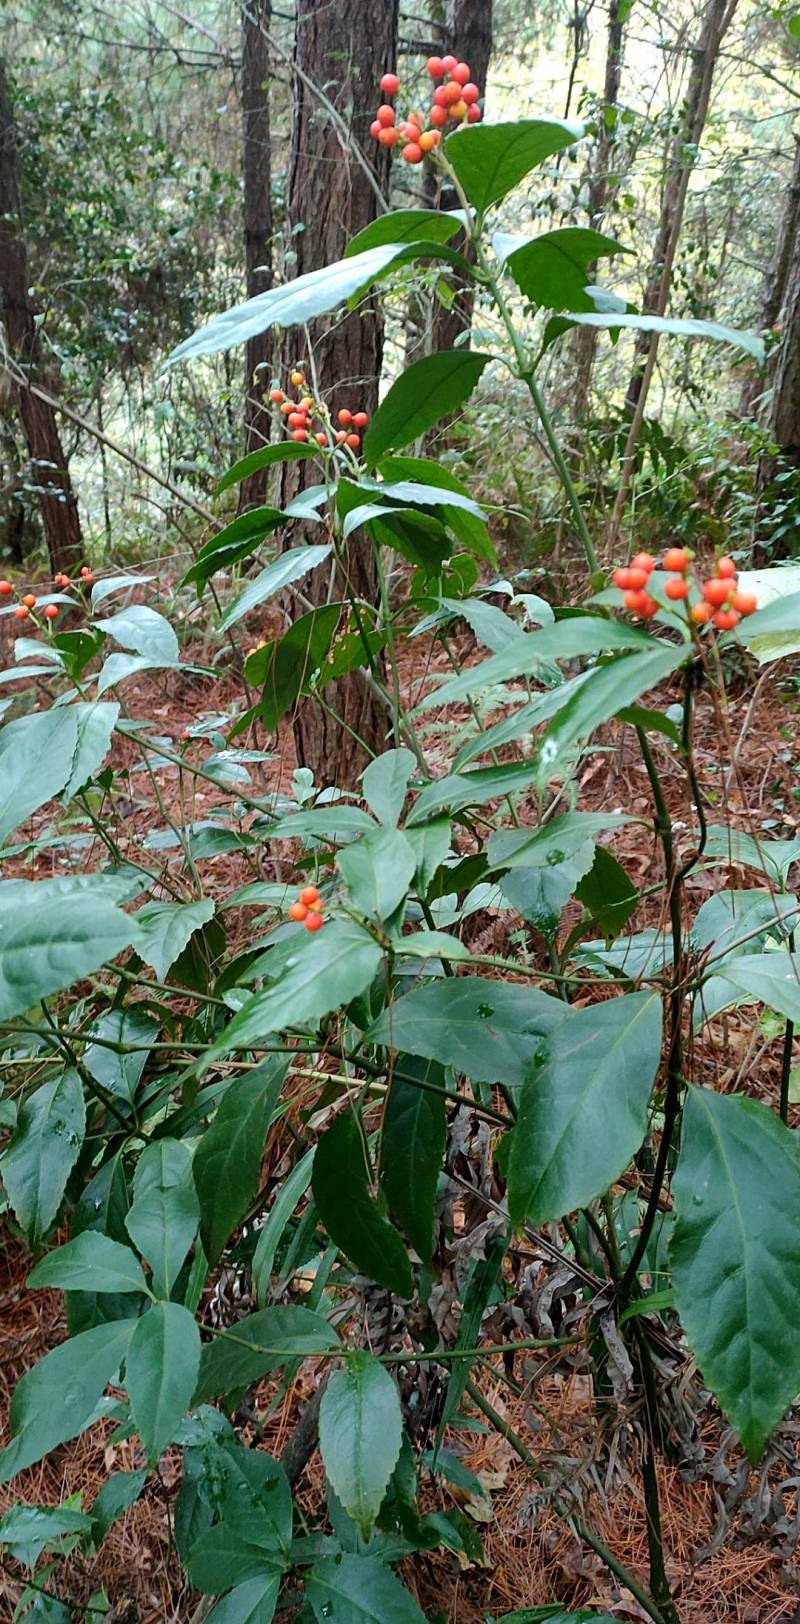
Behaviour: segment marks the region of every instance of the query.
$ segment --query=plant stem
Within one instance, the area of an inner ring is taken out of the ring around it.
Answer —
[[[794,1030],[794,1022],[787,1018],[782,1056],[780,1097],[779,1112],[781,1121],[786,1125],[788,1121],[789,1097]],[[788,940],[790,953],[794,951],[795,945],[794,931],[790,931]]]

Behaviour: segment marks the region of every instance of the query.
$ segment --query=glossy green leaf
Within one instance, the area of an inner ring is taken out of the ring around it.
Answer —
[[[727,959],[732,953],[751,954],[762,951],[765,938],[770,935],[782,940],[800,917],[800,902],[792,893],[745,888],[722,891],[709,897],[698,910],[692,925],[692,943],[698,953],[710,956],[711,960]]]
[[[289,1219],[308,1188],[311,1180],[315,1146],[305,1153],[280,1185],[267,1215],[260,1228],[251,1266],[252,1277],[259,1307],[264,1308],[270,1289],[275,1256]]]
[[[139,932],[136,943],[136,949],[139,955],[152,970],[159,981],[164,981],[172,965],[184,950],[193,934],[212,919],[216,907],[212,898],[201,898],[193,902],[182,904],[163,902],[146,903],[135,916]]]
[[[443,1159],[446,1136],[446,1102],[444,1097],[409,1080],[418,1076],[422,1083],[429,1082],[441,1089],[446,1086],[446,1072],[439,1063],[410,1055],[400,1055],[396,1070],[403,1075],[392,1075],[384,1113],[381,1141],[381,1182],[391,1211],[423,1261],[429,1262],[432,1254],[436,1195]]]
[[[553,120],[519,120],[507,123],[471,125],[457,131],[447,139],[444,150],[467,198],[480,214],[507,195],[535,168],[551,156],[578,141],[584,132],[582,124]]]
[[[488,846],[489,860],[494,869],[541,866],[555,867],[584,848],[587,841],[611,829],[632,821],[627,814],[574,812],[557,815],[535,829],[497,830],[490,838]]]
[[[468,806],[476,806],[521,791],[530,786],[537,771],[529,762],[513,763],[480,769],[471,773],[451,774],[428,785],[417,798],[407,820],[409,827],[429,821],[444,810],[454,813]]]
[[[101,1233],[85,1230],[70,1241],[47,1254],[34,1269],[28,1278],[29,1287],[38,1289],[83,1290],[106,1293],[147,1292],[147,1286],[141,1267],[133,1251]]]
[[[396,1384],[384,1366],[371,1353],[360,1351],[349,1356],[344,1366],[332,1375],[323,1394],[319,1415],[320,1448],[327,1477],[338,1499],[365,1540],[373,1526],[399,1455],[402,1437],[402,1418]]]
[[[408,783],[415,769],[416,759],[410,750],[402,747],[385,751],[371,762],[362,774],[362,787],[364,799],[380,823],[394,827],[400,819],[406,797]]]
[[[281,1582],[281,1574],[265,1571],[242,1583],[238,1583],[212,1610],[208,1617],[207,1624],[270,1624],[276,1608]]]
[[[56,1079],[41,1086],[21,1102],[13,1139],[0,1159],[0,1171],[12,1207],[19,1223],[33,1244],[37,1244],[57,1216],[70,1173],[80,1153],[86,1126],[83,1086],[77,1071],[68,1068]]]
[[[288,1070],[289,1056],[272,1055],[251,1071],[234,1079],[222,1099],[211,1127],[204,1135],[195,1154],[193,1172],[201,1210],[201,1230],[205,1252],[211,1266],[217,1262],[227,1241],[242,1220],[257,1189],[267,1132]]]
[[[590,678],[558,712],[546,728],[539,754],[540,774],[547,779],[562,768],[566,752],[617,712],[662,681],[689,658],[690,648],[685,645],[659,644],[654,642],[649,651],[621,657],[594,669]]]
[[[381,459],[380,472],[386,482],[394,483],[407,480],[436,487],[469,498],[470,490],[450,469],[428,458],[392,455]],[[441,510],[443,520],[462,543],[478,556],[496,566],[496,555],[483,514],[471,512],[462,507],[452,507],[444,505]]]
[[[789,870],[794,863],[800,861],[800,838],[778,840],[759,833],[757,837],[743,831],[722,826],[712,826],[708,829],[705,855],[718,858],[727,863],[748,866],[778,879],[781,887],[785,886]]]
[[[764,360],[763,341],[757,333],[740,329],[733,329],[712,321],[638,314],[571,312],[565,316],[554,320],[545,331],[544,340],[545,345],[568,326],[588,327],[615,332],[625,329],[656,334],[704,338],[730,345],[747,353],[760,363]]]
[[[388,1221],[371,1195],[362,1134],[352,1108],[348,1106],[330,1125],[319,1141],[315,1158],[312,1187],[319,1214],[331,1239],[362,1274],[404,1298],[412,1296],[412,1280],[410,1263],[399,1234]]]
[[[449,817],[439,817],[426,824],[404,829],[404,833],[414,852],[416,865],[414,886],[422,896],[426,896],[436,872],[449,856],[452,836],[452,827]]]
[[[457,350],[436,352],[407,366],[388,391],[374,415],[364,439],[363,452],[367,464],[373,467],[387,451],[402,448],[421,436],[442,419],[460,408],[472,393],[491,357],[462,347]]]
[[[396,999],[380,1016],[367,1034],[367,1041],[441,1062],[477,1081],[520,1084],[536,1052],[569,1012],[562,1001],[524,985],[469,976],[453,979],[425,984]]]
[[[4,725],[0,731],[0,844],[38,808],[57,795],[75,792],[100,767],[108,751],[112,731],[120,710],[117,704],[80,704],[76,703],[26,715]]]
[[[576,896],[607,940],[617,937],[635,912],[639,898],[639,892],[618,860],[606,847],[599,846],[594,849],[592,868],[581,877],[575,889]]]
[[[292,623],[281,637],[257,652],[247,663],[248,680],[263,684],[259,713],[267,732],[273,732],[302,692],[308,692],[326,660],[342,620],[343,609],[340,603],[332,603],[316,607]],[[367,663],[364,647],[360,642],[361,664]]]
[[[458,703],[499,683],[534,674],[545,664],[558,660],[571,660],[584,655],[626,649],[641,650],[643,654],[652,651],[654,641],[636,628],[595,615],[576,615],[510,641],[508,648],[475,666],[468,668],[430,693],[415,709],[415,715],[453,703]]]
[[[81,1191],[72,1214],[69,1238],[74,1239],[85,1232],[100,1233],[124,1246],[128,1240],[125,1221],[129,1203],[123,1152],[119,1150],[105,1161]],[[116,1294],[85,1290],[69,1291],[66,1297],[67,1324],[72,1337],[95,1325],[134,1316],[142,1308],[141,1295],[128,1292]]]
[[[93,1502],[91,1508],[92,1539],[95,1545],[99,1545],[112,1525],[122,1513],[133,1505],[144,1490],[149,1475],[146,1467],[130,1471],[111,1472]]]
[[[268,506],[263,506],[239,515],[201,547],[193,564],[181,579],[181,587],[194,582],[201,589],[216,573],[230,569],[233,565],[251,556],[263,540],[287,523],[284,511]],[[247,464],[269,451],[283,450],[313,454],[310,447],[290,441],[279,447],[265,447],[242,460]]]
[[[390,918],[405,897],[416,868],[415,854],[404,834],[395,828],[381,827],[344,848],[338,859],[338,868],[347,887],[353,909],[359,914],[383,922]]]
[[[316,568],[331,554],[331,544],[296,547],[283,553],[252,580],[225,613],[219,623],[220,635],[254,609]]]
[[[227,1394],[249,1386],[293,1357],[309,1357],[339,1350],[339,1338],[323,1316],[299,1305],[269,1307],[240,1320],[229,1331],[220,1333],[203,1347],[197,1388],[194,1397],[194,1404],[205,1403],[221,1394]]]
[[[761,953],[733,953],[716,964],[714,976],[704,983],[698,996],[698,1006],[704,1017],[709,1018],[725,1007],[760,1002],[796,1023],[800,1023],[800,955],[781,951]]]
[[[91,1520],[86,1514],[71,1506],[40,1507],[31,1505],[15,1505],[0,1518],[0,1546],[8,1547],[8,1556],[32,1569],[42,1552],[49,1547],[53,1552],[66,1551],[63,1541],[72,1536],[84,1536],[91,1532]]]
[[[222,1522],[204,1533],[188,1553],[186,1566],[189,1579],[194,1588],[208,1594],[217,1595],[233,1586],[237,1588],[260,1582],[265,1592],[267,1619],[271,1604],[273,1612],[281,1580],[282,1566],[276,1553],[269,1553],[239,1532],[233,1522]]]
[[[0,1483],[5,1482],[67,1441],[79,1435],[92,1420],[106,1387],[116,1375],[125,1357],[136,1321],[127,1319],[94,1327],[61,1344],[47,1354],[22,1377],[13,1394],[10,1409],[11,1442],[0,1452]]]
[[[345,1554],[339,1557],[325,1558],[311,1570],[306,1587],[306,1595],[318,1624],[426,1624],[424,1616],[408,1591],[389,1566],[374,1557]]]
[[[590,279],[590,265],[598,258],[628,253],[622,244],[592,229],[581,227],[564,227],[543,234],[508,251],[505,261],[521,292],[534,304],[555,310],[591,311],[595,306],[584,290]]]
[[[191,1153],[185,1144],[175,1139],[163,1138],[146,1145],[138,1161],[133,1183],[133,1200],[124,1220],[128,1234],[151,1266],[153,1289],[158,1297],[168,1297],[196,1235],[199,1221],[199,1203],[193,1177]]]
[[[148,1051],[157,1039],[160,1029],[159,1022],[135,1006],[118,1006],[108,1011],[95,1022],[87,1036],[96,1041],[89,1041],[83,1055],[83,1065],[93,1079],[118,1099],[132,1103],[149,1058]],[[131,1047],[131,1052],[121,1052],[106,1046],[106,1042]]]
[[[177,636],[171,624],[163,615],[145,605],[131,605],[108,618],[95,620],[94,625],[111,637],[125,649],[154,662],[167,666],[177,664],[179,652]]]
[[[138,1321],[127,1352],[125,1380],[134,1421],[149,1459],[156,1460],[171,1440],[190,1403],[197,1384],[201,1346],[199,1330],[192,1314],[182,1305],[170,1302],[155,1303]]]
[[[670,1247],[676,1302],[686,1336],[705,1380],[728,1416],[751,1460],[756,1463],[773,1428],[800,1391],[800,1341],[797,1336],[797,1302],[800,1291],[800,1250],[796,1218],[800,1205],[800,1166],[796,1138],[764,1105],[739,1096],[722,1096],[710,1089],[688,1088],[679,1160],[672,1187],[677,1220]]]
[[[592,866],[595,856],[595,848],[592,842],[587,840],[573,849],[555,865],[541,864],[529,867],[516,867],[501,877],[499,884],[502,894],[521,915],[547,936],[552,937],[557,929],[562,911]]]
[[[464,226],[465,218],[463,210],[445,211],[425,209],[400,209],[381,214],[360,231],[349,243],[345,252],[346,259],[377,245],[419,241],[447,242]]]
[[[317,454],[315,447],[305,443],[288,440],[263,446],[238,460],[218,481],[216,489],[218,496],[232,486],[249,478],[255,473],[284,462],[306,460]]]
[[[137,928],[134,922],[101,895],[88,895],[78,907],[70,896],[53,897],[44,881],[31,886],[24,910],[0,890],[0,1021],[25,1012],[36,1003],[100,968],[135,940]]]
[[[543,1061],[534,1060],[520,1094],[518,1119],[513,1131],[508,1174],[509,1212],[517,1225],[528,1219],[535,1227],[583,1206],[606,1190],[639,1148],[647,1130],[649,1098],[660,1060],[662,1017],[659,997],[646,992],[626,995],[571,1013],[549,1039]]]

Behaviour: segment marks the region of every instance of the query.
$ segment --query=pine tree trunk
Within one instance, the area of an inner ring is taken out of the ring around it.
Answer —
[[[796,235],[794,252],[787,266],[787,275],[777,323],[780,329],[781,339],[776,358],[768,419],[769,430],[782,453],[796,464],[800,464],[800,251],[800,244]]]
[[[786,192],[773,254],[766,276],[760,326],[765,330],[775,329],[779,324],[790,283],[800,252],[800,137],[795,136],[795,158],[792,176]],[[751,413],[758,396],[764,391],[764,381],[754,367],[745,384],[740,404],[741,416]],[[775,357],[775,363],[779,368],[784,347],[783,343]],[[776,405],[776,397],[773,391],[769,411]]]
[[[271,0],[242,0],[241,15],[242,84],[242,159],[243,215],[246,287],[248,299],[266,291],[272,284],[272,220],[268,33],[271,17]],[[263,397],[269,386],[269,370],[273,354],[273,335],[269,329],[248,339],[245,349],[245,399],[244,412],[245,452],[252,452],[270,440],[271,412]],[[263,469],[241,483],[239,511],[265,503],[269,474]]]
[[[31,479],[37,492],[52,571],[73,571],[82,561],[83,554],[79,514],[53,408],[34,393],[27,383],[42,383],[57,395],[60,385],[52,367],[44,369],[33,307],[28,294],[29,283],[26,248],[22,234],[16,138],[5,67],[0,59],[0,312],[11,361],[10,377],[13,400],[23,428],[31,465]]]
[[[286,245],[296,257],[292,270],[299,276],[340,258],[350,237],[373,220],[379,208],[377,193],[387,191],[389,153],[368,137],[382,74],[395,66],[398,0],[335,0],[304,0],[298,14],[295,52],[294,113],[287,190]],[[323,706],[314,700],[301,704],[293,723],[298,762],[311,769],[318,783],[352,787],[371,755],[385,748],[389,722],[385,705],[362,674],[355,672],[326,687]],[[368,297],[353,314],[318,319],[309,328],[310,354],[302,331],[290,330],[283,345],[284,373],[301,364],[334,413],[343,407],[375,411],[383,350],[383,326],[378,301]],[[303,583],[303,595],[312,602],[347,601],[348,594],[374,605],[378,599],[377,574],[371,539],[355,534],[346,542],[346,570],[322,568]],[[319,477],[317,469],[309,475],[306,463],[285,464],[282,485],[282,506]],[[285,533],[285,546],[321,539],[319,527],[296,523]],[[332,103],[350,133],[347,141],[322,98]],[[353,153],[355,143],[365,155],[374,186]]]
[[[589,223],[593,229],[601,229],[609,201],[609,171],[614,139],[615,120],[607,121],[606,114],[609,109],[615,115],[618,103],[623,61],[624,23],[620,0],[610,0],[608,14],[607,43],[602,111],[600,118],[588,199]],[[576,424],[581,426],[586,416],[597,344],[597,331],[592,328],[582,328],[576,334],[577,361],[573,417]],[[594,267],[589,267],[591,281]]]

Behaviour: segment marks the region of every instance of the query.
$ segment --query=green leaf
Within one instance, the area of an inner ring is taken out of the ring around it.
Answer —
[[[771,933],[782,938],[797,920],[800,904],[794,894],[747,888],[720,892],[708,898],[697,911],[692,927],[692,944],[699,954],[710,954],[715,961],[735,953],[750,954],[762,951],[765,938]]]
[[[377,1558],[347,1554],[322,1560],[311,1570],[306,1587],[307,1599],[319,1624],[426,1624],[424,1616],[410,1594],[390,1568]]]
[[[726,1007],[760,1002],[796,1023],[800,1023],[800,955],[781,951],[761,953],[735,953],[722,960],[716,968],[715,975],[704,983],[698,995],[699,1010],[706,1020]]]
[[[115,704],[87,704],[59,706],[12,721],[0,729],[0,843],[35,811],[56,795],[75,792],[99,767],[107,754],[111,735],[120,708]]]
[[[247,479],[255,473],[277,464],[292,461],[306,460],[318,454],[315,448],[309,444],[287,441],[263,446],[237,461],[219,480],[216,489],[217,496],[221,494],[230,487]]]
[[[581,813],[577,812],[557,815],[535,829],[496,830],[490,838],[487,849],[490,863],[494,869],[541,866],[555,867],[582,849],[587,841],[611,829],[634,820],[626,814]]]
[[[190,903],[180,904],[161,902],[148,903],[137,912],[135,919],[140,932],[136,942],[136,950],[145,963],[153,970],[158,980],[164,982],[170,968],[186,947],[193,934],[210,921],[214,914],[215,904],[212,898],[202,898]]]
[[[655,686],[690,657],[690,647],[686,645],[664,645],[655,643],[650,651],[621,657],[595,668],[590,678],[557,713],[546,729],[539,753],[540,776],[547,779],[562,768],[566,752],[625,706]]]
[[[499,683],[535,673],[543,664],[558,660],[571,660],[586,654],[596,654],[618,649],[640,649],[643,653],[652,651],[654,640],[635,628],[596,615],[575,615],[538,631],[513,638],[506,649],[475,666],[469,668],[434,690],[415,708],[414,716],[450,703],[458,703]]]
[[[36,1289],[85,1290],[102,1293],[133,1292],[147,1292],[148,1288],[140,1265],[133,1251],[101,1233],[87,1230],[44,1257],[28,1277],[28,1286]]]
[[[760,363],[764,360],[764,344],[757,332],[735,329],[705,320],[669,318],[643,314],[592,313],[570,312],[567,316],[554,318],[545,329],[543,341],[545,347],[568,326],[589,327],[613,332],[625,329],[686,337],[698,337],[728,344],[747,353]]]
[[[245,1582],[237,1584],[213,1609],[208,1616],[207,1624],[270,1624],[276,1608],[281,1581],[280,1574],[265,1571]]]
[[[506,264],[522,293],[534,304],[555,310],[594,310],[593,305],[584,290],[589,278],[589,267],[596,259],[630,252],[620,243],[594,230],[581,227],[565,227],[548,232],[509,251],[506,258]]]
[[[21,1227],[35,1246],[51,1226],[59,1210],[69,1175],[80,1153],[86,1124],[82,1083],[76,1070],[68,1069],[53,1081],[43,1085],[22,1100],[13,1139],[0,1159],[0,1170],[10,1203]]]
[[[70,1228],[70,1238],[74,1239],[85,1232],[101,1233],[123,1245],[128,1242],[125,1221],[129,1200],[124,1168],[123,1151],[119,1150],[104,1162],[82,1190],[74,1208]],[[83,1290],[68,1292],[66,1299],[67,1323],[72,1337],[95,1325],[133,1316],[141,1310],[141,1295],[129,1293],[114,1294]]]
[[[120,1515],[134,1504],[144,1490],[149,1474],[146,1467],[135,1470],[112,1473],[106,1480],[91,1506],[92,1539],[96,1546],[100,1544],[110,1528]]]
[[[365,227],[351,239],[345,252],[347,258],[379,245],[419,241],[434,242],[447,242],[465,226],[465,216],[463,210],[445,211],[422,209],[406,209],[383,213]]]
[[[584,841],[553,867],[546,864],[528,867],[516,867],[502,877],[499,883],[501,892],[518,912],[547,936],[552,937],[556,932],[562,911],[593,864],[596,849],[591,841]]]
[[[221,635],[254,608],[260,605],[319,566],[331,553],[330,543],[321,545],[296,547],[283,553],[252,580],[225,613],[220,621],[218,629]]]
[[[314,936],[301,929],[287,942],[288,950],[276,963],[276,983],[251,997],[203,1057],[203,1070],[229,1049],[244,1047],[284,1028],[311,1025],[348,1002],[370,984],[381,962],[381,949],[366,931],[348,921],[331,920]]]
[[[607,848],[599,846],[594,849],[593,866],[580,880],[575,889],[575,894],[608,941],[617,936],[635,913],[639,898],[639,893],[623,867]]]
[[[404,829],[404,833],[414,852],[416,864],[415,887],[422,896],[426,896],[438,868],[444,863],[450,852],[452,829],[449,818],[440,817],[427,824]]]
[[[347,887],[354,910],[358,913],[385,923],[404,899],[416,868],[415,854],[404,835],[396,828],[381,827],[344,848],[338,858],[338,868]]]
[[[365,1036],[367,1041],[436,1060],[479,1082],[520,1084],[536,1052],[569,1012],[564,1003],[541,992],[518,984],[468,976],[422,985],[392,1002]]]
[[[508,123],[472,125],[457,131],[446,140],[444,150],[467,198],[480,214],[507,195],[532,170],[552,155],[574,144],[583,134],[583,124],[552,120],[520,120]]]
[[[128,1234],[151,1266],[153,1291],[165,1299],[170,1293],[197,1232],[199,1220],[199,1203],[193,1177],[191,1153],[186,1145],[174,1139],[162,1138],[147,1145],[139,1158],[133,1184],[133,1200],[124,1220]]]
[[[280,1185],[267,1215],[260,1229],[251,1267],[252,1279],[259,1307],[264,1307],[270,1289],[272,1273],[276,1252],[290,1217],[310,1184],[315,1148],[313,1145],[305,1154]]]
[[[509,1227],[504,1223],[486,1243],[485,1256],[476,1260],[463,1293],[463,1309],[455,1345],[456,1350],[474,1348],[479,1340],[481,1322],[497,1282],[509,1241]],[[471,1360],[465,1357],[453,1360],[436,1437],[436,1452],[449,1423],[457,1411],[466,1386]]]
[[[387,451],[404,447],[422,435],[444,417],[456,411],[472,393],[491,356],[463,348],[450,351],[439,351],[408,366],[391,387],[376,411],[364,439],[363,452],[367,464],[373,467]]]
[[[633,1157],[647,1132],[648,1102],[660,1059],[662,1018],[660,997],[645,992],[626,995],[571,1013],[549,1039],[544,1063],[534,1061],[521,1090],[517,1123],[513,1131],[508,1172],[509,1212],[517,1225],[527,1218],[535,1226],[563,1216],[603,1193]]]
[[[251,556],[264,539],[287,522],[284,511],[271,507],[263,506],[239,515],[201,548],[194,563],[181,579],[181,587],[194,582],[201,588],[216,574]],[[262,456],[264,451],[283,449],[309,454],[310,447],[288,441],[284,447],[268,447],[252,454],[252,458]],[[244,463],[251,462],[251,458],[245,458]]]
[[[107,1385],[116,1375],[124,1359],[136,1320],[126,1319],[94,1327],[63,1343],[48,1353],[22,1377],[13,1394],[10,1409],[11,1442],[0,1453],[0,1483],[5,1482],[67,1441],[79,1435],[92,1420]]]
[[[720,859],[727,864],[742,864],[777,878],[781,887],[785,886],[789,870],[794,863],[800,860],[800,838],[781,840],[770,839],[760,833],[757,838],[742,831],[723,826],[711,826],[707,832],[706,855]]]
[[[292,623],[282,637],[258,651],[248,660],[246,674],[249,680],[264,684],[258,712],[268,732],[273,732],[301,693],[311,688],[328,655],[342,618],[343,606],[338,603],[319,605]],[[366,662],[364,647],[360,644],[360,665]]]
[[[470,493],[466,485],[452,473],[450,469],[430,459],[395,455],[381,460],[380,473],[387,482],[411,481],[437,487],[468,498]],[[496,566],[496,555],[484,517],[461,508],[442,506],[441,515],[444,521],[461,542],[477,555]]]
[[[120,708],[118,702],[79,705],[72,707],[77,717],[76,739],[72,759],[70,776],[61,792],[62,798],[66,800],[74,796],[92,778],[107,756]]]
[[[471,773],[448,775],[429,784],[417,798],[407,820],[409,827],[428,821],[444,810],[454,813],[468,806],[483,805],[488,801],[521,791],[528,787],[535,777],[536,769],[528,762],[512,762],[504,765],[478,769]]]
[[[676,1302],[686,1336],[705,1380],[730,1420],[752,1462],[756,1463],[772,1430],[800,1389],[800,1341],[797,1336],[797,1302],[800,1289],[800,1256],[796,1218],[800,1205],[800,1164],[796,1137],[763,1105],[740,1096],[722,1096],[708,1088],[688,1088],[680,1156],[672,1187],[677,1220],[670,1247]]]
[[[406,797],[408,783],[414,771],[416,763],[412,752],[402,747],[386,751],[371,762],[362,775],[363,798],[381,824],[396,826],[402,813]]]
[[[409,1055],[400,1055],[396,1069],[403,1076],[392,1076],[384,1113],[380,1159],[381,1183],[391,1210],[424,1263],[432,1257],[436,1193],[446,1139],[446,1102],[444,1096],[408,1080],[418,1076],[422,1083],[431,1082],[442,1088],[446,1087],[447,1075],[441,1064]]]
[[[346,1512],[366,1540],[373,1526],[399,1456],[402,1438],[402,1420],[396,1383],[374,1355],[361,1351],[348,1356],[345,1366],[333,1374],[323,1394],[319,1415],[319,1436],[321,1453],[327,1477]]]
[[[163,615],[145,605],[131,605],[110,618],[93,621],[96,627],[111,637],[125,649],[161,665],[169,666],[177,664],[179,655],[178,639],[172,626]]]
[[[92,1078],[116,1097],[128,1103],[132,1103],[148,1060],[148,1050],[156,1041],[160,1028],[159,1023],[135,1006],[118,1006],[108,1011],[97,1020],[86,1035],[90,1040],[83,1054],[83,1065]],[[97,1040],[129,1046],[134,1050],[129,1053],[120,1053]]]
[[[29,1505],[15,1505],[0,1520],[0,1546],[8,1546],[10,1557],[32,1569],[45,1548],[66,1552],[62,1543],[65,1538],[84,1535],[91,1531],[91,1519],[84,1513],[70,1506],[40,1507]]]
[[[241,1583],[251,1583],[258,1578],[267,1581],[267,1610],[272,1598],[272,1590],[278,1591],[282,1572],[282,1564],[275,1552],[268,1552],[240,1533],[233,1523],[223,1522],[204,1533],[189,1551],[186,1564],[189,1580],[194,1587],[207,1594],[217,1594]]]
[[[320,1217],[331,1239],[361,1273],[405,1299],[412,1295],[412,1277],[408,1256],[398,1233],[383,1215],[371,1195],[363,1138],[353,1110],[349,1105],[330,1125],[319,1141],[314,1162],[312,1189]]]
[[[193,1398],[195,1405],[251,1385],[295,1356],[310,1357],[340,1350],[340,1338],[324,1317],[302,1306],[290,1305],[268,1308],[247,1317],[203,1347],[197,1388]]]
[[[71,896],[53,897],[44,881],[30,887],[23,910],[13,896],[6,898],[0,888],[0,1021],[29,1010],[34,1004],[100,968],[135,940],[136,924],[101,895],[87,895],[79,907]]]
[[[126,1358],[126,1384],[134,1421],[149,1459],[156,1460],[169,1443],[189,1406],[197,1383],[201,1346],[199,1330],[191,1313],[182,1304],[160,1302],[153,1305],[136,1324]]]
[[[257,1189],[266,1136],[289,1066],[289,1055],[272,1055],[244,1076],[233,1081],[221,1101],[213,1124],[201,1141],[194,1158],[194,1179],[200,1201],[202,1238],[209,1264],[216,1264],[230,1236],[242,1220]]]

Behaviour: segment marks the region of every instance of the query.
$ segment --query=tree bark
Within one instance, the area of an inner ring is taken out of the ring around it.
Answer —
[[[12,398],[23,428],[53,573],[73,571],[82,561],[83,553],[79,513],[53,408],[27,388],[23,379],[37,380],[58,391],[58,380],[53,367],[44,367],[33,307],[28,292],[27,251],[23,237],[16,136],[5,66],[0,59],[0,312],[9,354]]]
[[[773,254],[767,273],[761,315],[762,330],[773,330],[779,326],[784,304],[800,251],[800,137],[795,136],[795,158],[792,176],[786,192]],[[763,381],[755,367],[744,385],[740,406],[741,416],[749,415],[764,387]],[[785,346],[782,340],[771,369],[775,375]],[[774,390],[769,410],[777,404]]]
[[[610,0],[609,5],[603,99],[588,198],[589,223],[593,229],[601,229],[609,200],[609,175],[611,155],[614,144],[614,122],[609,129],[606,115],[609,108],[615,115],[618,103],[623,61],[624,37],[624,22],[619,0]],[[592,328],[584,328],[577,331],[577,359],[574,406],[574,422],[579,425],[583,423],[588,405],[597,341],[597,331]],[[590,280],[594,268],[590,266]]]
[[[736,12],[737,0],[707,0],[699,43],[694,51],[686,98],[678,132],[671,146],[662,198],[660,221],[643,302],[643,312],[662,316],[666,313],[690,180],[708,114],[714,75],[722,42]],[[610,530],[610,543],[616,543],[634,464],[647,398],[657,359],[659,334],[641,335],[636,347],[636,357],[626,396],[626,407],[633,414],[622,463],[619,485]]]
[[[271,18],[271,0],[241,0],[242,83],[241,87],[243,216],[246,292],[249,299],[269,289],[273,282],[272,261],[273,222],[272,218],[268,34]],[[264,400],[273,353],[273,336],[269,329],[248,339],[245,349],[245,386],[244,425],[246,454],[255,450],[270,440],[271,412]],[[267,501],[268,470],[260,470],[241,483],[239,512]]]
[[[796,229],[794,252],[787,264],[787,271],[782,300],[777,313],[781,337],[776,357],[768,417],[768,427],[781,452],[796,464],[800,464],[800,251],[800,229]]]
[[[395,65],[398,0],[335,0],[299,0],[295,52],[294,112],[287,189],[287,245],[296,257],[293,269],[298,276],[342,257],[348,239],[375,218],[378,207],[376,191],[353,152],[355,143],[365,155],[379,192],[388,189],[389,152],[369,139],[380,77]],[[306,331],[306,344],[298,330],[289,331],[283,345],[284,369],[302,364],[314,393],[327,401],[333,414],[343,407],[372,413],[377,404],[383,345],[383,327],[378,300],[367,297],[356,312],[318,319]],[[311,769],[318,783],[352,786],[369,758],[386,747],[387,709],[363,675],[355,672],[326,687],[323,706],[316,700],[302,704],[293,721],[297,762]],[[378,580],[372,540],[355,534],[348,539],[344,558],[333,574],[325,566],[303,583],[303,596],[314,604],[355,598],[374,605],[378,599]],[[320,476],[305,463],[285,464],[282,479],[282,506]],[[285,546],[320,540],[319,527],[295,523],[285,535]],[[346,123],[351,139],[345,141],[325,104],[327,99]]]

